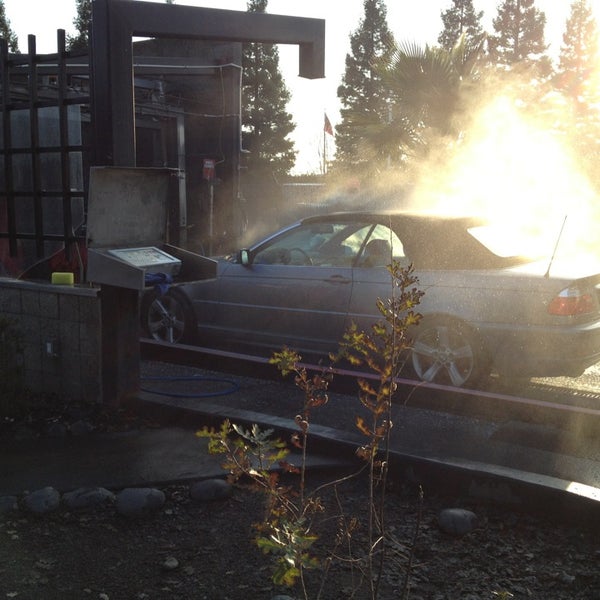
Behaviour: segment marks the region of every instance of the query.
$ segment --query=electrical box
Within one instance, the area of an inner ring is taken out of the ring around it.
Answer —
[[[216,273],[216,261],[165,243],[168,224],[170,194],[178,188],[178,172],[174,169],[111,167],[93,167],[90,171],[90,179],[88,199],[87,240],[88,253],[87,280],[92,283],[138,290],[145,289],[148,275],[164,274],[177,283],[177,278],[182,282],[213,277]]]

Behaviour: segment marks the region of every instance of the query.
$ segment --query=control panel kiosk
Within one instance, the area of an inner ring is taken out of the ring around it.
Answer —
[[[140,339],[139,294],[143,291],[150,276],[164,276],[166,280],[175,282],[184,274],[189,280],[213,277],[216,272],[216,262],[212,260],[168,244],[166,238],[168,227],[169,203],[172,192],[176,197],[178,182],[178,172],[172,169],[113,167],[93,167],[90,172],[88,203],[87,236],[88,255],[87,282],[100,285],[102,329],[102,395],[105,403],[115,405],[139,391],[140,365]]]

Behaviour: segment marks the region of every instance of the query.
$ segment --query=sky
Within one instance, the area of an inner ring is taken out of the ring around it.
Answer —
[[[280,46],[280,68],[293,97],[287,107],[297,126],[293,136],[298,154],[295,173],[318,173],[322,164],[323,144],[323,113],[327,114],[334,127],[339,120],[339,104],[336,93],[345,68],[345,57],[350,49],[350,36],[358,27],[363,14],[363,0],[269,0],[267,11],[273,14],[318,18],[326,20],[326,52],[325,79],[309,80],[298,77],[298,51],[296,46]],[[21,51],[26,52],[28,34],[35,34],[38,52],[47,53],[56,51],[56,30],[60,28],[74,34],[73,20],[76,14],[76,0],[4,0],[6,14],[13,30],[17,34]],[[443,26],[440,14],[452,6],[452,0],[386,0],[388,25],[398,41],[419,43],[423,45],[435,43]],[[546,14],[545,38],[551,55],[558,56],[566,21],[570,13],[571,0],[536,0],[536,6]],[[176,4],[246,11],[247,0],[176,0]],[[491,23],[502,0],[473,0],[475,10],[484,11],[483,26],[488,31],[492,31]],[[590,4],[600,23],[600,0],[590,0]],[[331,139],[327,138],[329,156],[333,152]]]

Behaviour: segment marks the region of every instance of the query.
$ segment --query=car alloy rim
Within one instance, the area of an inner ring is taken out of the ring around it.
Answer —
[[[185,324],[183,310],[182,306],[176,299],[169,295],[165,295],[155,299],[151,304],[148,313],[148,328],[151,335],[154,339],[171,343],[176,343],[182,338],[184,331]]]
[[[470,342],[456,329],[442,324],[425,330],[414,343],[412,354],[413,366],[417,375],[421,380],[431,383],[449,383],[457,387],[464,385],[472,374],[474,365],[474,355]]]

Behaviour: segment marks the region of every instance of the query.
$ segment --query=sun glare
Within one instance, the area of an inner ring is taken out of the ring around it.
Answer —
[[[599,200],[569,152],[563,136],[549,123],[545,124],[539,115],[528,118],[523,107],[509,96],[499,96],[488,103],[475,120],[457,154],[448,163],[444,172],[429,173],[426,183],[419,188],[419,197],[436,197],[437,209],[443,212],[477,213],[488,217],[515,238],[519,238],[518,246],[531,255],[547,254],[552,251],[561,230],[560,252],[598,252],[595,230],[600,219]]]

